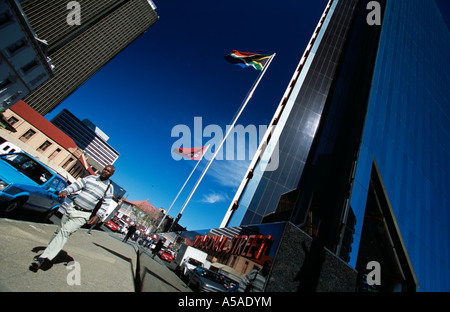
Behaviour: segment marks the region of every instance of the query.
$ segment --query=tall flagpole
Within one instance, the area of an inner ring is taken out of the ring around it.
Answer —
[[[169,230],[169,232],[174,228],[180,219],[186,207],[196,190],[205,175],[219,151],[222,147],[228,136],[234,128],[235,124],[253,95],[253,94],[260,82],[276,54],[275,52],[269,59],[267,63],[255,81],[251,89],[247,95],[238,112],[235,116],[233,121],[218,148],[216,148],[215,152],[200,176],[191,192],[182,207],[178,215]]]
[[[193,173],[194,173],[200,162],[203,158],[203,156],[206,152],[208,149],[210,145],[208,145],[202,153],[202,154],[201,158],[197,161],[197,163],[194,167],[190,174],[186,180],[178,193],[172,203],[164,216],[160,222],[155,230],[156,233],[157,231],[164,221],[165,220],[174,204],[183,190],[187,183],[190,179]]]

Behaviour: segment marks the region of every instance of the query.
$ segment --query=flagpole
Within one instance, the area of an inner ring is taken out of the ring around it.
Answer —
[[[181,193],[193,174],[198,166],[200,162],[203,158],[203,156],[206,152],[208,149],[210,145],[208,145],[202,153],[202,154],[201,158],[197,161],[197,163],[194,167],[190,174],[186,180],[178,193],[172,203],[164,216],[157,227],[155,231],[156,232],[164,221],[168,215],[171,209]]]
[[[254,92],[265,74],[274,57],[277,55],[274,52],[271,56],[261,72],[258,76],[249,92],[246,97],[237,113],[234,118],[234,119],[227,132],[220,144],[218,148],[216,148],[215,152],[200,176],[191,192],[182,207],[177,217],[174,221],[172,225],[169,230],[169,232],[174,228],[180,219],[186,207],[196,190],[205,175],[219,151],[222,147],[228,136],[233,129],[238,119],[242,113],[248,103],[252,97]]]

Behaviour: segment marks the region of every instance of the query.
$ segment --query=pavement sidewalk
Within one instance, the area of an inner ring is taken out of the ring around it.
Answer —
[[[29,270],[29,266],[36,255],[40,255],[47,245],[53,233],[57,229],[57,225],[14,220],[1,218],[0,223],[0,291],[42,292],[124,292],[147,291],[189,291],[181,280],[163,264],[149,257],[145,253],[138,251],[138,246],[134,242],[123,243],[121,235],[99,231],[92,231],[91,235],[87,234],[87,229],[80,229],[70,237],[64,248],[52,262],[51,266],[44,266],[36,273]],[[149,276],[153,277],[150,282]],[[142,273],[145,272],[146,279]]]

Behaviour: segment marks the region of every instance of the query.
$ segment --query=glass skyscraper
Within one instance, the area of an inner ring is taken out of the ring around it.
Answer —
[[[350,203],[354,210],[358,220],[363,220],[365,205],[369,188],[372,163],[376,162],[394,213],[421,290],[428,291],[450,291],[450,203],[449,199],[450,155],[450,76],[450,33],[434,1],[421,0],[397,1],[389,0],[387,5],[374,73],[364,131],[352,195]],[[358,222],[354,245],[358,247],[362,223]]]
[[[110,138],[88,120],[86,119],[82,121],[75,116],[70,111],[64,109],[54,117],[51,122],[74,140],[78,147],[79,147],[85,152],[88,157],[87,161],[93,168],[95,170],[100,172],[105,167],[108,165],[113,165],[119,157],[119,152],[117,151],[106,141]]]
[[[68,7],[69,1],[57,0],[25,0],[20,3],[31,25],[40,38],[47,40],[49,45],[48,53],[55,66],[55,76],[37,89],[31,94],[24,98],[25,102],[41,114],[44,115],[50,112],[110,60],[132,42],[158,20],[155,4],[150,0],[120,0],[98,1],[83,0],[75,1],[80,7]],[[77,14],[80,18],[79,25],[70,20]]]
[[[242,183],[244,191],[236,195],[237,201],[230,206],[231,213],[237,209],[245,211],[241,225],[268,223],[276,221],[290,221],[359,271],[362,278],[368,273],[367,262],[374,261],[380,262],[383,278],[379,291],[450,291],[450,220],[448,186],[450,150],[450,78],[450,33],[435,2],[428,0],[387,0],[379,1],[357,0],[331,0],[328,5],[282,99],[270,126],[271,133],[263,144],[268,146],[255,156],[260,160],[255,163]],[[279,161],[277,170],[265,170],[270,157]],[[381,21],[379,25],[373,22],[377,17]]]

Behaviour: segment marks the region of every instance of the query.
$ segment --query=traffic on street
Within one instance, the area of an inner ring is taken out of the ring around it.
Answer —
[[[118,208],[107,212],[98,222],[90,224],[91,216],[81,228],[91,235],[101,232],[122,243],[131,246],[136,250],[138,257],[145,257],[152,267],[156,264],[167,269],[162,276],[153,272],[153,275],[164,281],[168,280],[168,274],[184,286],[170,289],[172,291],[219,292],[235,292],[244,289],[238,285],[249,282],[250,274],[259,275],[264,286],[266,275],[261,275],[267,263],[271,262],[276,245],[272,235],[252,235],[244,229],[238,229],[243,235],[227,234],[213,235],[187,231],[167,232],[155,231],[159,229],[154,226],[159,220],[148,222],[149,218],[144,212],[134,212],[141,218],[131,217]],[[69,182],[37,159],[23,152],[5,154],[0,156],[0,213],[2,218],[53,225],[63,227],[67,221],[67,214],[74,213],[73,207],[83,210],[75,204],[80,193],[68,194],[67,190],[71,189]],[[36,273],[45,261],[53,262],[49,259],[37,256],[29,269]],[[250,278],[250,284],[255,284],[255,278]],[[112,207],[122,207],[116,203]],[[256,233],[264,233],[260,228]],[[142,272],[149,272],[148,268]],[[103,170],[101,177],[105,174]]]
[[[58,194],[70,184],[65,179],[35,158],[23,152],[0,155],[0,214],[2,219],[29,222],[36,224],[60,225],[61,219],[73,197],[58,198]],[[177,277],[186,287],[180,290],[187,291],[203,291],[226,292],[238,284],[234,281],[208,269],[210,264],[206,259],[206,254],[192,247],[175,252],[173,249],[174,245],[167,233],[151,234],[140,224],[136,224],[139,230],[135,231],[128,241],[123,240],[130,225],[116,216],[114,216],[105,222],[95,227],[95,231],[91,232],[91,226],[87,225],[82,226],[85,230],[89,229],[88,234],[93,235],[98,231],[104,232],[116,240],[120,240],[125,244],[131,245],[142,254],[160,265],[169,269],[172,275]]]

